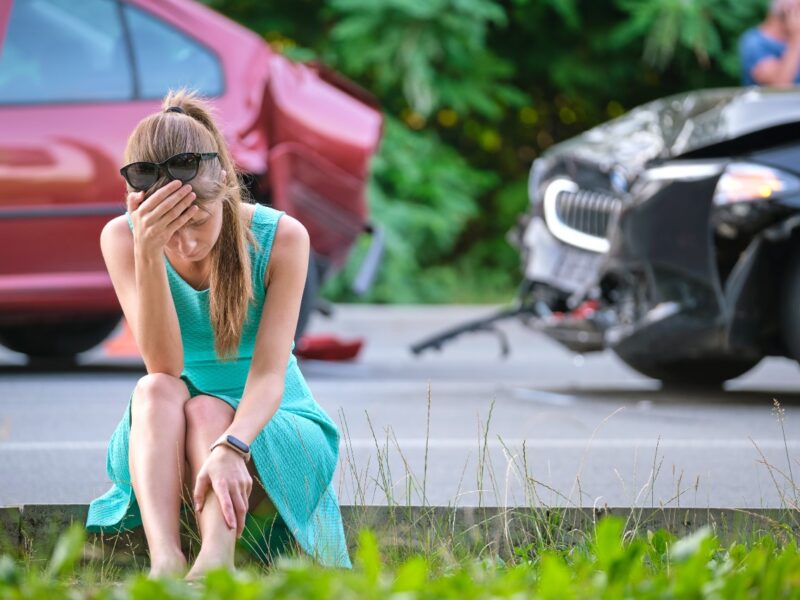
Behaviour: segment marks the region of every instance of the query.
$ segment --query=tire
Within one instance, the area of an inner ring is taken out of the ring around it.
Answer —
[[[26,354],[33,359],[42,358],[57,358],[70,359],[79,353],[90,349],[102,342],[117,327],[122,315],[116,315],[89,319],[76,319],[62,322],[9,325],[0,326],[0,344],[14,351]]]
[[[295,336],[295,343],[296,345],[308,326],[310,318],[316,307],[320,284],[320,275],[316,259],[313,250],[309,256],[308,272],[302,298]]]
[[[783,282],[780,299],[780,325],[781,337],[789,356],[800,363],[800,246],[796,245],[787,263],[783,276]]]
[[[645,376],[660,380],[666,385],[691,386],[719,386],[725,381],[741,376],[759,363],[761,359],[708,358],[686,359],[668,362],[661,362],[648,357],[636,356],[625,356],[617,353],[621,360],[630,367]]]

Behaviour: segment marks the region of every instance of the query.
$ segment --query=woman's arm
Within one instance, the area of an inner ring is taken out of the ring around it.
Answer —
[[[276,412],[283,397],[285,374],[296,329],[307,272],[310,248],[308,232],[299,221],[284,213],[279,222],[265,275],[269,292],[266,297],[256,337],[253,356],[243,394],[231,424],[222,435],[233,435],[250,445]],[[241,535],[252,482],[243,460],[229,449],[219,445],[208,457],[198,473],[193,496],[198,510],[202,510],[203,501],[209,487],[213,487],[228,525],[232,529],[237,529],[237,535]]]
[[[283,395],[286,369],[289,359],[298,321],[301,302],[307,274],[310,248],[309,234],[300,221],[285,213],[279,220],[265,276],[269,292],[266,297],[256,337],[250,369],[242,397],[236,411],[233,421],[225,433],[233,435],[249,444],[266,425],[279,406]]]
[[[106,266],[125,317],[131,329],[148,373],[165,373],[178,377],[183,370],[183,355],[181,337],[175,307],[170,293],[163,259],[160,265],[155,258],[145,256],[137,256],[127,219],[123,217],[114,219],[105,226],[101,234],[101,247]]]
[[[108,223],[101,232],[100,241],[102,253],[118,299],[135,338],[148,373],[165,373],[179,377],[184,367],[181,335],[177,314],[169,287],[163,256],[163,247],[152,243],[136,243],[125,217],[117,217]],[[180,182],[172,182],[153,195],[154,202],[175,203],[175,213],[189,201],[189,196],[161,199],[180,187]],[[189,218],[182,216],[173,222],[172,229],[180,225]],[[136,203],[127,205],[135,210]]]
[[[751,75],[754,81],[761,85],[776,87],[789,87],[795,85],[794,81],[800,68],[800,37],[794,37],[787,43],[785,52],[780,58],[770,57],[762,59],[752,68]]]

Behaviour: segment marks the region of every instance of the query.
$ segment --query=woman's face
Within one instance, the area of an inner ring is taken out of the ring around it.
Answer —
[[[204,260],[208,255],[219,237],[222,226],[223,214],[223,200],[221,197],[210,201],[198,203],[199,209],[181,228],[177,230],[167,242],[166,247],[172,255],[185,262],[195,262]],[[222,182],[227,181],[226,172],[222,170]]]
[[[204,202],[188,222],[175,232],[166,244],[170,254],[188,263],[205,260],[219,237],[222,225],[222,199],[216,199],[209,202]]]

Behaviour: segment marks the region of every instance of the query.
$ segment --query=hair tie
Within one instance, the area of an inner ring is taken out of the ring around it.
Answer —
[[[171,106],[167,108],[165,112],[178,112],[184,114],[186,114],[184,110],[181,107],[177,106]]]

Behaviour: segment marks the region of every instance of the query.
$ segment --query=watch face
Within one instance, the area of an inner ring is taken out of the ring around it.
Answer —
[[[231,444],[239,449],[244,453],[249,452],[249,446],[231,435],[228,435],[226,439]]]

